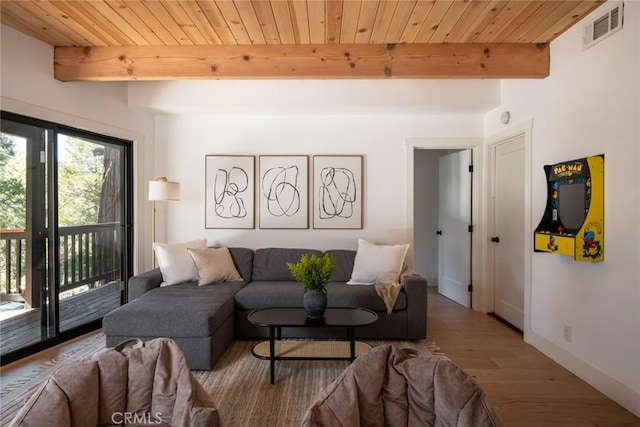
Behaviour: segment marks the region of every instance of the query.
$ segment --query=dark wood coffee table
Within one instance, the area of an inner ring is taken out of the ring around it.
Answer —
[[[346,328],[350,349],[350,357],[331,358],[334,360],[346,360],[353,361],[355,357],[355,328],[372,324],[378,319],[378,315],[373,311],[362,308],[327,308],[324,317],[320,319],[310,319],[303,308],[268,308],[252,311],[248,316],[249,322],[256,325],[269,328],[269,353],[271,385],[275,381],[274,369],[276,360],[294,360],[300,358],[284,357],[275,356],[275,339],[281,339],[281,329],[289,327],[308,328],[320,327],[327,328]],[[323,360],[327,358],[315,358],[305,357],[304,360]]]

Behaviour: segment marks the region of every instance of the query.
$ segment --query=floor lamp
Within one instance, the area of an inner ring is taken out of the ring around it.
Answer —
[[[156,240],[156,201],[179,201],[180,185],[178,182],[169,182],[166,177],[161,177],[149,182],[148,199],[153,202],[152,204],[152,268],[156,268],[156,263],[155,250],[153,246]]]

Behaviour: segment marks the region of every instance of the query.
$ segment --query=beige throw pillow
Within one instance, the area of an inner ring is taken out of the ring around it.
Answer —
[[[188,250],[196,267],[199,278],[198,285],[202,286],[214,283],[229,281],[242,281],[243,279],[238,272],[234,264],[228,248],[224,247],[220,248],[194,249]]]

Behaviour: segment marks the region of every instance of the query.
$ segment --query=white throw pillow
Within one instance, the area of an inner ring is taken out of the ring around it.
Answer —
[[[241,281],[243,280],[236,268],[228,248],[224,247],[220,248],[194,249],[187,249],[195,264],[199,278],[198,285],[202,286],[210,284],[228,281]]]
[[[405,257],[410,244],[394,245],[375,245],[359,238],[358,246],[351,279],[346,283],[352,285],[370,285],[376,283],[399,283]]]
[[[197,271],[193,260],[188,251],[189,248],[194,249],[206,249],[206,239],[199,239],[193,241],[181,243],[154,243],[154,247],[159,268],[161,269],[163,280],[162,286],[166,286],[184,282],[193,281],[198,279]]]

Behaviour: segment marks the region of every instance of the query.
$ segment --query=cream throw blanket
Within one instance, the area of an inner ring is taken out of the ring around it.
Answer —
[[[419,274],[405,263],[403,266],[399,283],[375,283],[374,286],[377,294],[384,302],[387,309],[387,314],[391,314],[396,304],[398,296],[403,286],[402,284],[405,276],[414,275]]]
[[[395,305],[397,301],[398,296],[402,287],[402,283],[375,283],[374,286],[377,294],[384,302],[387,309],[387,313],[391,314]]]

